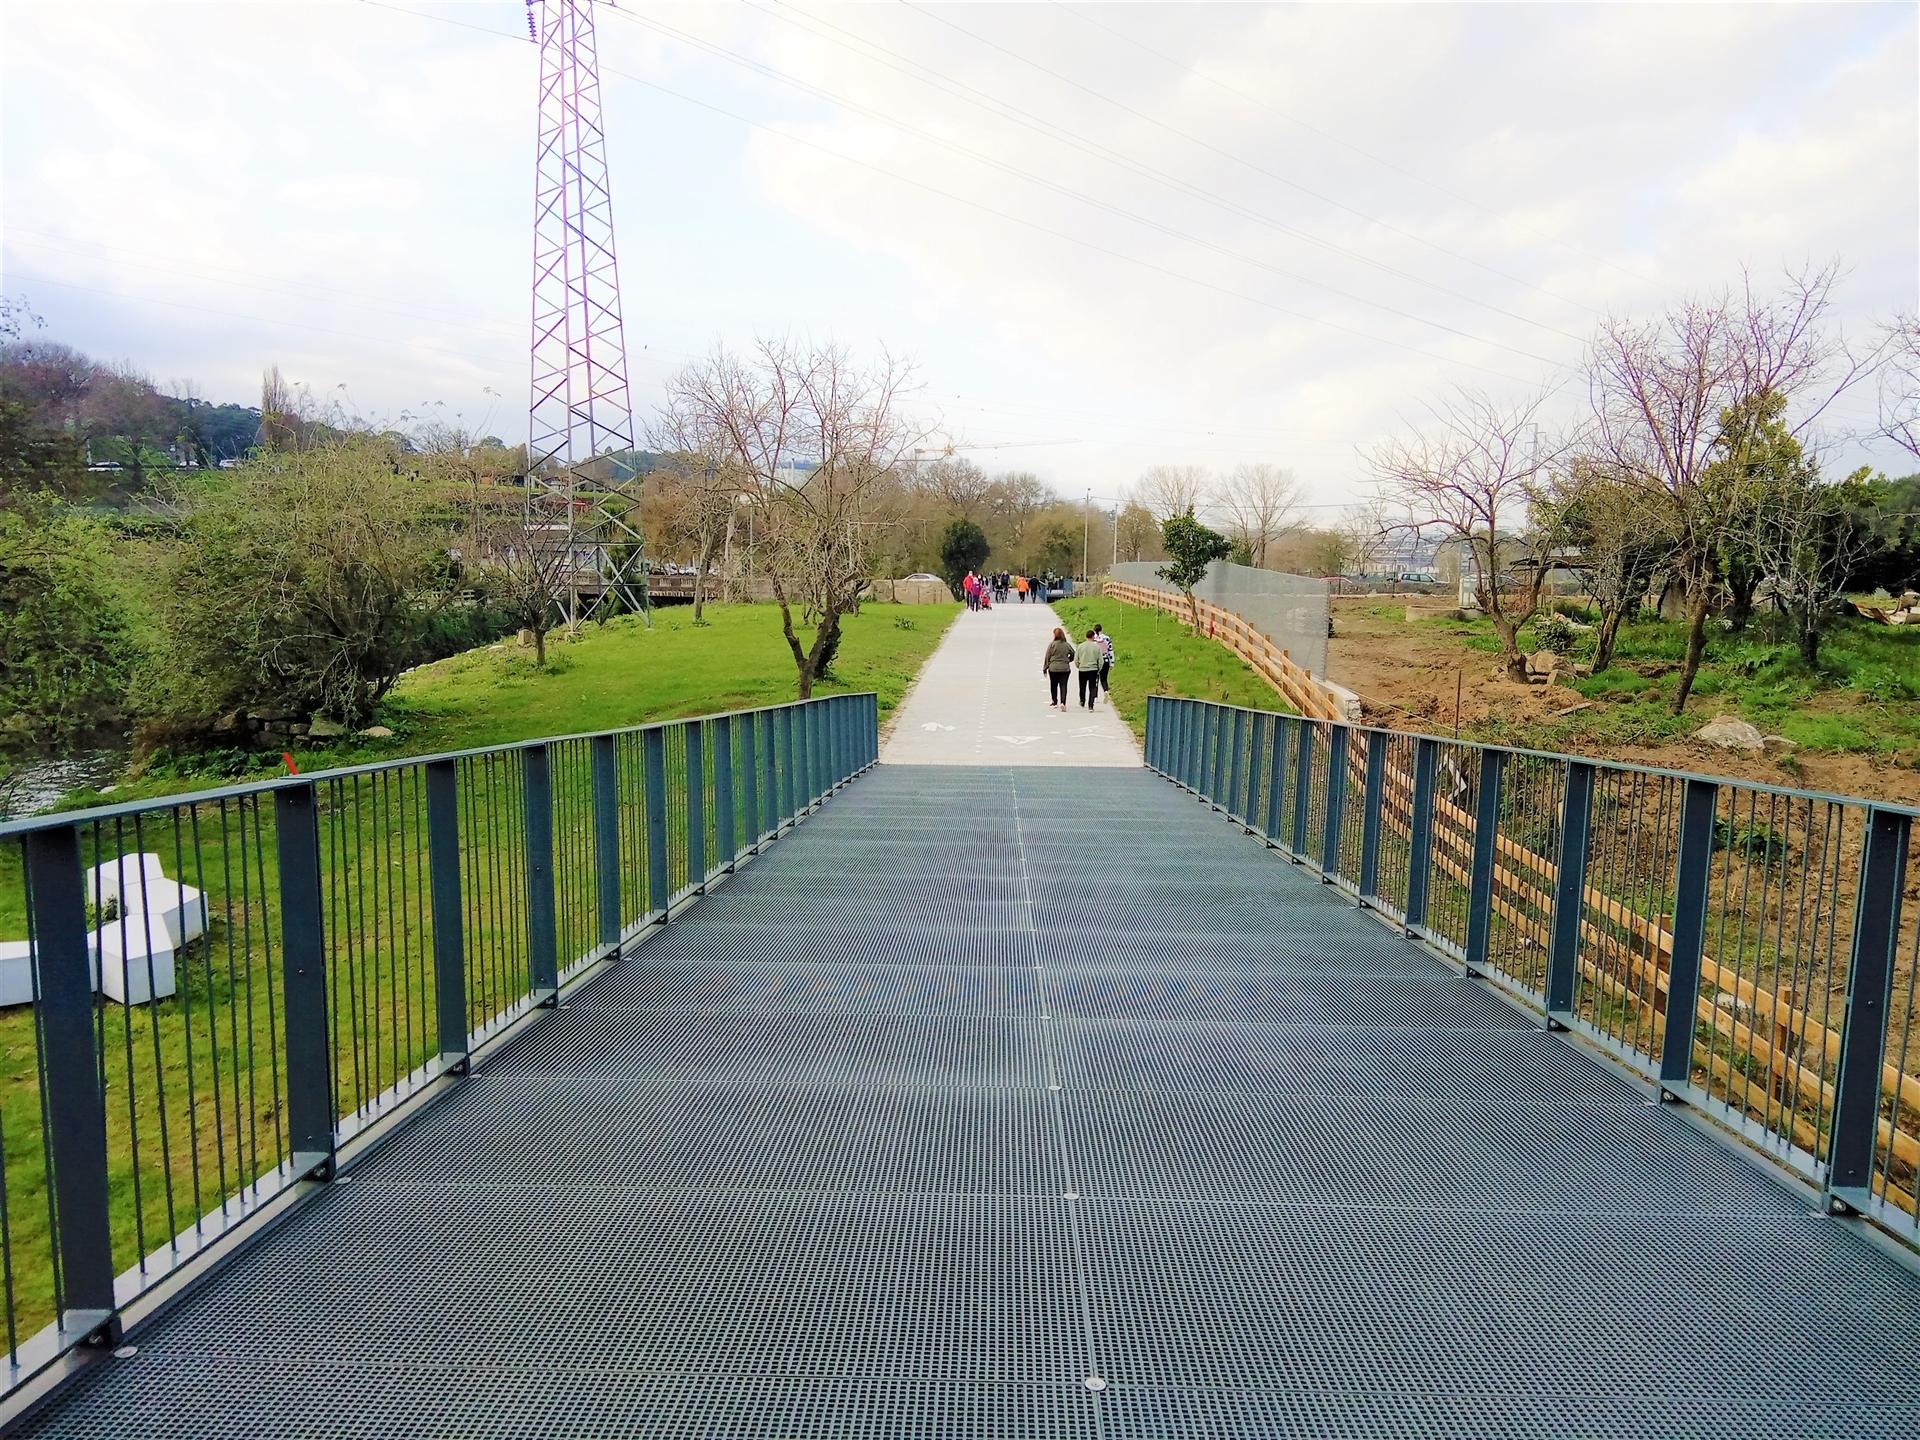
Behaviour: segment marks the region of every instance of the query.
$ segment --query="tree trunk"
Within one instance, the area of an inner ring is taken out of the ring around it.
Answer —
[[[1711,589],[1702,584],[1689,598],[1689,625],[1687,647],[1677,691],[1671,706],[1671,713],[1678,715],[1683,712],[1698,672],[1704,654],[1705,632],[1711,605]]]
[[[1624,615],[1624,608],[1619,606],[1603,607],[1600,622],[1596,635],[1596,648],[1591,672],[1597,674],[1611,666],[1618,634]]]
[[[1509,679],[1525,684],[1527,678],[1527,658],[1519,652],[1517,644],[1518,626],[1496,611],[1489,611],[1489,617],[1493,623],[1500,645],[1501,663]]]
[[[1741,572],[1729,577],[1727,583],[1729,598],[1727,616],[1731,629],[1737,632],[1744,630],[1753,613],[1754,605],[1754,595],[1758,581],[1757,575]]]
[[[544,669],[546,665],[546,627],[537,625],[533,630],[533,635],[537,669]]]
[[[1192,633],[1198,637],[1201,633],[1201,625],[1197,599],[1192,590],[1184,592],[1188,601]]]
[[[1796,611],[1794,617],[1797,623],[1799,648],[1802,659],[1809,669],[1816,668],[1821,635],[1816,616],[1810,611]]]

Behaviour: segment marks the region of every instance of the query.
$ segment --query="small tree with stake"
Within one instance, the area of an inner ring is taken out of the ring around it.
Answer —
[[[1180,590],[1187,600],[1192,628],[1196,634],[1200,631],[1199,615],[1193,589],[1204,577],[1210,564],[1227,556],[1232,548],[1227,538],[1198,521],[1190,509],[1170,516],[1162,524],[1162,544],[1169,557],[1168,563],[1157,568],[1154,573]]]

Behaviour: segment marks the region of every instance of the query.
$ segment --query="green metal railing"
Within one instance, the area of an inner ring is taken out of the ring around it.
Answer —
[[[1920,1165],[1920,916],[1902,911],[1916,811],[1898,805],[1337,723],[1169,697],[1149,699],[1146,762],[1319,876],[1538,1010],[1549,1026],[1575,1031],[1657,1085],[1663,1097],[1693,1104],[1818,1187],[1831,1210],[1866,1215],[1912,1244],[1920,1244],[1915,1198]]]
[[[31,1003],[0,1010],[0,1268],[8,1364],[0,1394],[18,1387],[75,1346],[115,1341],[125,1309],[304,1180],[332,1178],[339,1149],[377,1120],[450,1084],[482,1046],[592,966],[618,956],[680,904],[798,822],[877,759],[877,697],[856,693],[749,711],[390,762],[0,824],[0,928],[24,927],[28,940],[9,971]]]

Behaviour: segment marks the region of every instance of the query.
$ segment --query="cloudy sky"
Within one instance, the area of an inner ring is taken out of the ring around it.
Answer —
[[[1849,334],[1920,301],[1920,98],[1914,5],[1696,6],[830,5],[821,0],[628,1],[598,9],[635,408],[650,413],[665,375],[714,344],[795,332],[913,356],[923,409],[991,468],[1031,468],[1067,492],[1114,496],[1151,462],[1287,463],[1325,507],[1355,498],[1365,478],[1357,452],[1456,383],[1515,395],[1559,379],[1572,406],[1584,339],[1607,310],[1645,314],[1684,293],[1839,255],[1849,269],[1840,304]],[[514,439],[524,437],[535,52],[517,1],[343,0],[25,4],[0,2],[0,259],[5,293],[28,296],[54,337],[217,398],[255,403],[265,363],[374,419],[432,412]],[[1840,406],[1838,424],[1869,426],[1874,401],[1860,393]],[[1833,464],[1899,456],[1836,440]]]

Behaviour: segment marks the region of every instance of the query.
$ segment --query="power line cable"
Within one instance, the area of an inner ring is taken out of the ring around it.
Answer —
[[[778,10],[752,0],[742,0],[749,8],[925,85],[930,85],[1003,120],[1022,125],[1088,155],[1292,238],[1463,302],[1570,339],[1581,340],[1581,336],[1385,262],[1302,229],[1144,161],[916,61],[891,48],[806,11],[786,0],[774,0]],[[804,22],[783,10],[806,17]]]
[[[1171,124],[987,38],[913,0],[897,0],[907,8],[980,44],[1175,136],[1263,176],[1444,255],[1570,305],[1592,311],[1592,307],[1520,276],[1472,258],[1277,172]]]
[[[1188,244],[1324,291],[1354,304],[1365,306],[1551,367],[1560,366],[1560,362],[1343,289],[1131,211],[946,138],[834,92],[660,22],[615,9],[612,13],[726,61],[836,104],[1025,181]],[[1576,341],[1581,338],[1568,332],[1556,332]]]
[[[1120,39],[1123,43],[1255,105],[1281,119],[1395,173],[1405,177],[1496,220],[1505,218],[1502,212],[1276,106],[1264,97],[1226,82],[1194,63],[1177,59],[1066,0],[1051,0],[1058,8]],[[1644,283],[1655,283],[1652,278],[1557,236],[1549,238],[1550,243]]]
[[[1472,362],[1441,354],[1314,315],[1117,250],[910,177],[769,124],[751,119],[701,98],[618,68],[602,65],[601,75],[612,75],[799,146],[810,149],[904,185],[1154,273],[1319,326],[1448,365],[1453,365],[1527,387],[1536,382]],[[437,23],[449,23],[524,45],[520,36],[389,4],[381,0],[359,0],[365,4]]]

